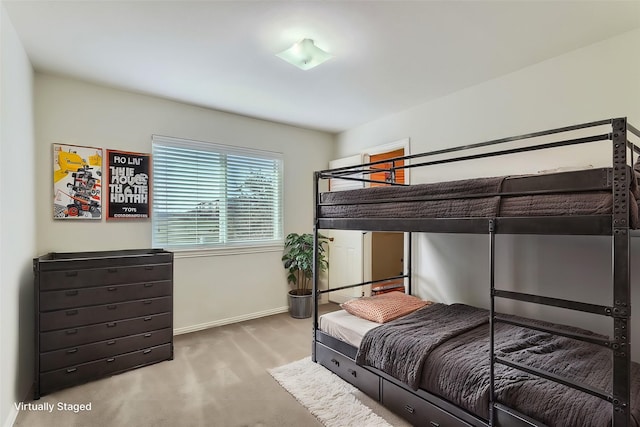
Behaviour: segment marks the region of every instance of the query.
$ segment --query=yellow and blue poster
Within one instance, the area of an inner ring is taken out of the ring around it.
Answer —
[[[102,219],[102,214],[102,148],[57,144],[53,144],[53,172],[54,190],[53,215],[55,219]]]

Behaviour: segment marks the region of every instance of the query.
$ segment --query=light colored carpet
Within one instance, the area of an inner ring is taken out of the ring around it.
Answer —
[[[276,368],[268,370],[270,374],[288,391],[326,426],[331,427],[365,426],[370,427],[392,427],[385,420],[377,415],[368,407],[355,397],[357,389],[317,363],[312,362],[308,357],[301,360]]]
[[[26,399],[25,403],[73,404],[92,403],[92,410],[75,413],[71,411],[19,411],[14,427],[268,427],[323,427],[320,422],[266,371],[306,357],[311,353],[312,319],[293,319],[286,313],[275,315],[182,335],[175,336],[175,359],[105,378],[52,393],[35,402]],[[355,396],[396,427],[409,426],[403,420],[359,391]],[[321,313],[340,308],[334,304],[321,305]]]

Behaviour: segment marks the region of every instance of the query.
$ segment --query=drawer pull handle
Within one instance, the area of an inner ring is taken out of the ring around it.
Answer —
[[[76,348],[71,348],[73,349],[69,349],[65,352],[68,354],[72,354],[77,352],[79,350]]]
[[[153,270],[154,268],[154,266],[145,266],[145,268],[144,266],[145,270]]]
[[[69,277],[73,277],[78,275],[78,272],[76,271],[67,271],[66,273],[65,271],[65,276]]]
[[[331,361],[334,365],[339,367],[340,364],[339,361],[333,358],[332,357]]]
[[[65,371],[68,373],[72,373],[76,371],[78,369],[74,367],[75,368],[69,368]]]
[[[143,337],[148,338],[152,336],[152,335],[151,333],[147,333],[143,335],[145,336]]]
[[[154,284],[152,283],[145,283],[144,286],[145,288],[152,287],[153,287]]]
[[[67,316],[77,315],[78,314],[78,310],[76,309],[72,309],[74,310],[68,310],[65,312]]]
[[[107,308],[109,310],[115,310],[117,307],[117,305],[113,304],[115,305],[108,305]]]
[[[353,377],[357,377],[357,373],[356,371],[352,369],[348,369],[349,375],[350,373]]]
[[[109,287],[108,290],[109,292],[113,292],[119,290],[115,287]]]
[[[440,427],[440,424],[436,422],[432,421],[430,421],[430,425],[434,427]]]
[[[114,362],[115,360],[115,358],[110,358],[106,360],[108,364],[109,363]]]
[[[71,330],[66,330],[66,335],[70,335],[77,334],[77,329],[69,329]]]
[[[108,268],[108,272],[111,273],[117,273],[118,271],[118,269],[116,268]]]
[[[146,305],[152,304],[152,301],[150,300],[145,300],[144,303]]]
[[[147,349],[143,351],[143,354],[147,354],[151,353],[152,349]]]
[[[116,327],[117,323],[115,322],[110,322],[112,323],[107,323],[107,327],[109,328]]]
[[[66,291],[65,295],[68,296],[73,296],[78,295],[78,291],[76,290],[69,290],[71,291]]]
[[[415,410],[412,406],[408,405],[405,405],[405,410],[410,413],[412,414],[416,411]]]
[[[112,341],[109,341],[105,344],[109,345],[113,345],[117,342],[114,340],[110,340]]]
[[[145,321],[149,321],[153,319],[151,318],[153,317],[150,316],[146,317],[143,319]]]

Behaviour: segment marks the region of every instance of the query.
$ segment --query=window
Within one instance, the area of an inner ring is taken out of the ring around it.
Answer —
[[[283,165],[282,154],[217,144],[154,135],[152,139],[153,225],[153,246],[172,250],[187,249],[207,249],[277,245],[281,247],[283,239],[282,188]]]

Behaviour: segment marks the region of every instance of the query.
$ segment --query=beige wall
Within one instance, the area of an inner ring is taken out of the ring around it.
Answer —
[[[339,134],[337,138],[337,158],[346,157],[368,147],[410,137],[412,153],[478,142],[571,124],[617,116],[627,116],[635,123],[640,122],[640,105],[638,98],[640,83],[638,76],[640,57],[631,53],[639,50],[640,30],[636,30],[518,71],[393,115],[382,118]]]
[[[33,120],[33,70],[12,24],[2,4],[0,4],[0,207],[0,425],[11,426],[17,414],[14,404],[25,398],[31,385],[33,368],[33,290],[32,259],[36,254],[34,193],[35,183]]]
[[[279,152],[284,154],[284,233],[312,231],[312,171],[325,168],[333,153],[333,135],[215,111],[143,95],[121,91],[60,77],[36,73],[35,86],[36,137],[37,149],[36,168],[37,246],[38,252],[100,250],[151,247],[151,221],[78,221],[52,220],[52,143],[84,145],[146,153],[151,152],[151,135],[155,134],[228,144]],[[282,250],[269,252],[219,256],[186,257],[176,254],[174,274],[175,307],[174,326],[182,332],[287,310],[286,282],[281,260]]]
[[[345,157],[371,146],[410,137],[412,154],[440,148],[462,145],[566,125],[619,116],[628,116],[631,122],[640,125],[640,57],[631,53],[640,51],[640,29],[552,59],[403,112],[374,121],[337,135],[337,157]],[[612,302],[609,288],[602,283],[610,283],[610,239],[595,237],[548,237],[500,236],[497,242],[498,266],[498,286],[563,298],[577,298],[595,303]],[[444,302],[464,302],[488,307],[488,237],[478,235],[458,235],[424,234],[415,239],[414,268],[414,282],[421,296]],[[535,160],[546,167],[565,165],[584,165],[592,163],[597,152],[590,150],[578,152],[554,152],[553,156],[526,156],[514,159],[466,164],[462,167],[439,168],[437,174],[430,176],[412,171],[412,183],[440,178],[455,179],[471,175],[531,172],[538,170]],[[574,321],[582,326],[611,334],[608,321],[604,330],[596,318],[568,314],[551,308],[543,313],[543,317],[567,322]],[[633,267],[632,305],[640,308],[640,268]],[[640,343],[640,316],[636,313],[632,325],[632,342]],[[640,259],[640,238],[632,238],[632,259]],[[534,311],[537,307],[516,308],[502,305],[502,309],[521,312]],[[636,344],[632,352],[633,360],[640,360],[640,345]]]

